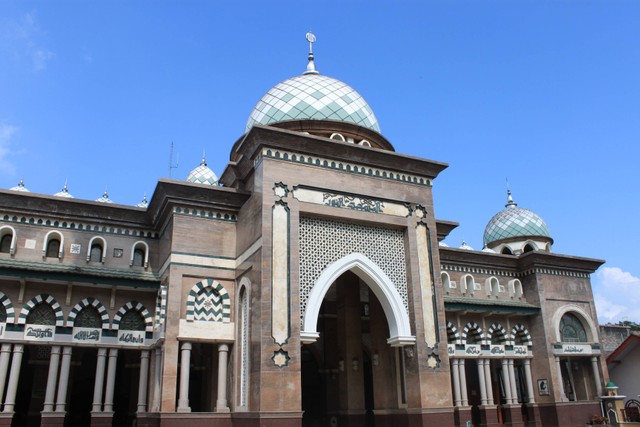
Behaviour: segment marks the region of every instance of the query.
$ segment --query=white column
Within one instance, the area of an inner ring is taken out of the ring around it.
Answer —
[[[487,405],[487,394],[485,380],[484,370],[485,360],[483,359],[477,359],[477,365],[479,382],[481,398],[481,405]]]
[[[60,346],[52,346],[51,348],[50,361],[48,373],[46,389],[43,408],[43,412],[52,412],[54,408],[54,403],[56,386],[58,375],[58,371],[60,359],[60,353],[61,349]]]
[[[13,413],[17,389],[19,378],[22,359],[24,351],[24,345],[20,344],[15,344],[13,350],[13,354],[6,398],[3,410],[3,413]]]
[[[508,363],[510,382],[511,392],[512,394],[513,404],[517,404],[518,402],[518,398],[516,381],[514,365],[514,360],[512,359],[508,359]]]
[[[109,351],[108,360],[107,377],[107,381],[105,393],[104,412],[113,412],[113,403],[115,387],[115,379],[116,375],[117,363],[118,349],[111,348]]]
[[[227,372],[228,354],[229,348],[227,344],[220,344],[218,347],[218,378],[217,391],[216,412],[229,412],[229,408],[227,404],[226,392],[227,378]]]
[[[487,405],[491,405],[495,404],[493,396],[492,380],[491,373],[491,359],[486,359],[484,367],[485,381],[487,392]]]
[[[506,403],[509,404],[513,403],[512,392],[511,394],[510,377],[509,372],[508,363],[507,359],[501,359],[502,364],[503,386],[506,396]]]
[[[525,359],[524,362],[525,373],[527,390],[528,398],[528,403],[535,403],[535,399],[531,372],[530,359]]]
[[[155,348],[155,357],[154,371],[153,386],[154,394],[153,392],[152,412],[159,411],[160,407],[162,366],[162,348]]]
[[[7,371],[11,353],[11,344],[2,344],[0,351],[0,406],[3,402],[6,377]]]
[[[180,364],[181,362],[180,376],[179,395],[177,412],[190,412],[188,391],[189,389],[190,357],[192,346],[190,342],[183,342],[181,346],[181,357]]]
[[[91,412],[96,413],[102,412],[102,403],[104,380],[105,366],[106,362],[107,350],[106,348],[99,348],[98,352],[96,370],[94,388],[92,408]]]
[[[70,368],[72,352],[72,347],[67,346],[63,348],[62,353],[62,357],[59,381],[57,393],[56,408],[56,412],[66,412],[66,405],[67,391],[70,372]]]
[[[597,396],[602,396],[602,386],[600,377],[599,368],[598,357],[596,356],[592,356],[591,359],[592,366],[593,370],[594,378],[596,386],[596,390]]]
[[[460,389],[460,379],[459,374],[458,363],[459,359],[452,359],[453,386],[454,390],[454,402],[455,406],[461,406]]]
[[[142,413],[146,412],[147,390],[148,381],[149,361],[149,350],[142,350],[141,353],[139,381],[138,396],[137,413]]]
[[[564,383],[562,375],[561,364],[560,358],[557,356],[555,356],[556,367],[557,371],[558,383],[558,392],[560,395],[560,401],[567,401],[567,400],[564,388]]]
[[[466,378],[465,359],[459,359],[460,381],[461,394],[462,406],[468,406],[468,402],[467,387]]]

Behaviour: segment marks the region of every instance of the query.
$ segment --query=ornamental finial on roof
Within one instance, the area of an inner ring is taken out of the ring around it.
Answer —
[[[203,166],[207,166],[206,160],[206,156],[204,148],[203,151],[201,163],[200,165]]]
[[[517,206],[517,203],[514,202],[509,186],[508,179],[507,180],[507,189],[508,201],[505,207]]]
[[[303,74],[319,74],[315,67],[314,59],[314,55],[312,50],[312,46],[316,41],[316,37],[313,33],[309,32],[306,35],[306,39],[309,43],[309,49],[307,69]]]

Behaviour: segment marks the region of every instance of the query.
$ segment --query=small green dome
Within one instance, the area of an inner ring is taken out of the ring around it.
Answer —
[[[283,121],[311,119],[320,120],[333,120],[353,123],[381,133],[376,117],[364,98],[348,85],[333,78],[317,74],[305,74],[287,80],[275,86],[266,93],[254,108],[244,130],[249,131],[254,124],[266,125]]]
[[[246,133],[256,124],[267,125],[280,122],[295,120],[332,120],[352,123],[380,133],[380,128],[377,120],[372,110],[362,96],[347,84],[333,78],[321,75],[315,68],[314,55],[310,50],[309,55],[307,69],[303,74],[286,80],[270,89],[258,102],[251,113],[245,128]],[[314,41],[316,36],[311,35]]]
[[[214,172],[208,167],[205,159],[204,154],[202,160],[199,166],[198,166],[190,172],[186,179],[186,181],[193,183],[205,184],[214,186],[218,186],[218,179]]]
[[[546,223],[540,216],[528,209],[517,207],[517,204],[513,201],[509,192],[508,202],[505,209],[493,216],[487,225],[484,232],[483,241],[485,245],[501,240],[516,237],[545,237],[551,239],[550,233]]]

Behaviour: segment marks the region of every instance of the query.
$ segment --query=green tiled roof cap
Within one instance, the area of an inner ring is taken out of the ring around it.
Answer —
[[[186,181],[194,183],[205,184],[214,186],[218,185],[218,179],[214,172],[208,167],[205,159],[204,154],[202,160],[199,166],[198,166],[190,172],[186,179]]]
[[[485,229],[483,239],[485,245],[497,241],[509,238],[518,237],[543,237],[552,238],[547,225],[540,216],[528,209],[518,207],[508,192],[508,202],[505,209],[499,212],[490,220]]]
[[[261,98],[252,111],[245,128],[246,133],[256,124],[267,125],[283,121],[311,119],[320,120],[333,120],[353,123],[380,133],[380,128],[377,120],[372,110],[362,96],[348,85],[338,80],[318,74],[315,70],[290,79],[278,84],[272,88]]]

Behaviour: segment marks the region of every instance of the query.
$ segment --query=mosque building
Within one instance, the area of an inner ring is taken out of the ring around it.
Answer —
[[[343,82],[318,73],[311,48],[306,71],[271,88],[257,103],[240,138],[231,146],[229,162],[219,179],[203,159],[186,180],[160,179],[152,196],[134,207],[113,203],[106,191],[97,201],[74,199],[67,186],[53,196],[30,192],[22,181],[14,188],[0,191],[0,426],[336,426],[582,426],[600,410],[599,398],[608,376],[600,345],[590,276],[604,261],[552,253],[553,235],[540,215],[518,206],[509,192],[505,208],[490,219],[484,232],[484,250],[450,247],[442,242],[458,223],[436,218],[432,190],[447,164],[398,153],[383,135],[374,112],[358,92]]]

